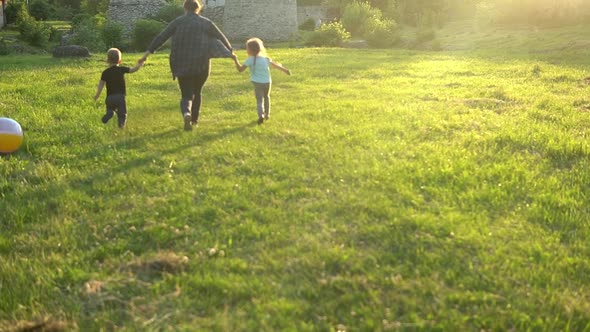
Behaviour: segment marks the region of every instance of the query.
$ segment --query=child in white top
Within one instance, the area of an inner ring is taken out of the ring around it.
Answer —
[[[243,72],[246,68],[250,68],[250,77],[255,89],[255,93],[257,102],[258,120],[258,124],[262,124],[266,120],[270,119],[270,94],[272,81],[270,71],[270,66],[278,69],[291,76],[291,71],[280,64],[272,61],[267,55],[262,41],[258,38],[251,38],[246,42],[246,46],[248,57],[244,63],[240,64],[235,53],[233,57],[236,67],[239,72]]]

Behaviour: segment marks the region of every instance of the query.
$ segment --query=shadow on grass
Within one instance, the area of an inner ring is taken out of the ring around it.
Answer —
[[[167,155],[175,154],[196,147],[204,148],[209,144],[239,132],[256,126],[256,122],[250,122],[241,126],[230,128],[224,128],[208,133],[200,133],[198,129],[192,132],[185,132],[180,128],[165,131],[121,141],[115,144],[114,147],[122,151],[131,151],[135,150],[150,151],[148,144],[153,141],[163,140],[180,135],[192,135],[196,138],[188,143],[157,150],[112,166],[95,173],[90,177],[84,176],[74,176],[61,181],[39,186],[30,186],[31,189],[19,195],[10,195],[1,201],[0,207],[5,207],[6,216],[9,221],[0,225],[0,229],[6,229],[13,233],[24,231],[23,226],[27,224],[34,224],[38,222],[45,222],[52,217],[59,216],[64,197],[69,191],[76,191],[84,193],[93,198],[103,194],[96,190],[96,185],[111,178],[115,174],[126,174],[129,170],[150,165],[154,160],[158,160]],[[77,159],[81,160],[81,164],[91,164],[93,160],[101,159],[102,155],[95,152],[113,150],[113,144],[103,144],[95,147],[92,151],[78,156]],[[22,202],[29,202],[27,207],[23,207]],[[36,209],[31,209],[29,205],[35,205]],[[15,218],[11,218],[10,214],[14,214]],[[18,215],[18,221],[14,220]]]

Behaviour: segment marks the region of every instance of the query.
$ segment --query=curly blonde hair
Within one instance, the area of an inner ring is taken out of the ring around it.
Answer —
[[[121,61],[122,55],[120,50],[116,48],[110,48],[107,52],[107,62],[110,64],[116,65],[117,64]]]

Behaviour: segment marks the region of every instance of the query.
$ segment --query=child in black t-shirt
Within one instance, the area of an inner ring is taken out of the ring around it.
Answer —
[[[140,60],[135,66],[131,68],[120,65],[122,61],[122,55],[119,49],[115,48],[110,48],[107,53],[107,60],[109,67],[102,72],[96,95],[94,97],[95,102],[98,99],[106,83],[107,95],[105,102],[106,106],[106,112],[101,121],[106,124],[113,116],[116,111],[119,128],[124,128],[126,123],[127,114],[125,97],[126,93],[126,86],[124,76],[124,74],[137,72],[144,62]]]

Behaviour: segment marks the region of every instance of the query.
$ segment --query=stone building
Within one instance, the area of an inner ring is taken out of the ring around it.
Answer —
[[[204,5],[207,6],[211,7],[216,6],[224,6],[225,4],[225,0],[204,0]]]
[[[108,19],[120,23],[124,29],[124,33],[128,34],[133,28],[136,22],[141,19],[154,15],[164,6],[167,4],[165,0],[110,0],[107,15]]]
[[[258,37],[266,41],[278,41],[287,40],[297,33],[298,29],[297,14],[297,5],[296,0],[226,0],[223,16],[223,22],[221,25],[228,38],[232,40],[244,40],[251,37]]]
[[[204,7],[203,16],[208,17],[217,24],[231,41],[242,41],[251,37],[258,37],[266,41],[280,41],[287,40],[298,32],[298,13],[296,0],[202,0]],[[166,0],[111,0],[107,15],[109,19],[119,22],[125,27],[125,32],[131,31],[136,21],[156,13],[166,4]]]

